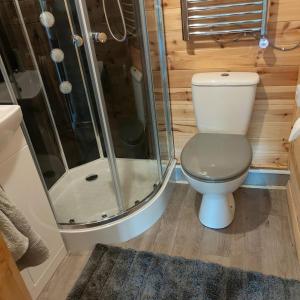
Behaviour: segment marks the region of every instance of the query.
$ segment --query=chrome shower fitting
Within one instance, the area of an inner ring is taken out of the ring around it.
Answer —
[[[103,44],[107,42],[108,38],[106,33],[104,32],[94,32],[91,34],[94,41],[97,42],[101,43]]]
[[[74,34],[73,37],[72,36],[74,46],[78,47],[77,48],[82,46],[84,42],[83,43],[83,38],[81,36]]]

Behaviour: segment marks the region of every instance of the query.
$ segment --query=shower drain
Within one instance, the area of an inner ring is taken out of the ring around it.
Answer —
[[[92,181],[96,180],[98,177],[98,175],[97,174],[94,174],[90,175],[85,178],[87,182],[88,180],[89,182]]]

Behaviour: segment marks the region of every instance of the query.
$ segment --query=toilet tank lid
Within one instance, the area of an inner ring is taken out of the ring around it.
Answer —
[[[192,85],[199,86],[233,86],[254,85],[258,84],[259,80],[259,74],[252,72],[210,72],[206,73],[198,73],[193,75],[192,80]]]

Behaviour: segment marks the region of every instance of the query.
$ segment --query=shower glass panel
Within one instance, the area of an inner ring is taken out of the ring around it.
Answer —
[[[149,75],[146,68],[143,35],[141,28],[141,21],[139,1],[122,0],[122,11],[126,24],[127,37],[124,42],[115,41],[108,27],[107,20],[114,34],[121,38],[124,33],[124,29],[122,25],[122,17],[116,1],[108,1],[106,7],[106,18],[104,13],[103,2],[98,3],[92,0],[85,0],[87,15],[83,15],[84,22],[89,23],[91,32],[96,36],[104,36],[104,40],[100,42],[96,39],[92,44],[95,55],[97,70],[100,74],[102,90],[107,111],[109,125],[113,143],[124,208],[128,209],[141,202],[151,194],[160,183],[161,167],[159,157],[159,148],[155,148],[157,136],[153,124],[153,117],[150,100],[152,89],[147,80]],[[78,31],[82,30],[79,25],[83,20],[78,22],[73,0],[69,2],[72,9],[73,21]],[[77,7],[77,14],[83,13]]]
[[[22,109],[26,126],[47,186],[57,221],[61,224],[89,223],[99,221],[108,216],[117,215],[121,212],[117,203],[110,170],[107,159],[99,159],[105,155],[105,148],[101,142],[101,130],[97,124],[92,106],[93,94],[89,93],[88,82],[83,69],[84,59],[73,44],[71,29],[66,9],[61,1],[53,1],[51,6],[44,7],[46,2],[32,1],[16,1],[12,2],[0,2],[1,12],[6,14],[2,19],[7,21],[1,27],[15,44],[3,49],[4,57],[9,55],[15,59],[8,59],[5,65],[7,73],[11,74],[11,81],[15,87],[15,95]],[[57,27],[49,28],[41,25],[40,16],[45,8],[55,13],[55,23]],[[36,97],[24,97],[23,87],[34,89],[37,85],[39,89]],[[53,54],[54,49],[58,49],[63,52],[63,61],[55,61]],[[65,82],[70,82],[72,86],[71,91],[64,91],[61,85]],[[24,84],[18,77],[24,73],[26,75]],[[36,78],[31,74],[36,71]],[[8,19],[7,14],[14,17]]]
[[[79,58],[72,43],[72,36],[68,20],[63,1],[39,1],[29,1],[32,10],[28,10],[28,1],[18,1],[20,9],[23,15],[30,42],[33,49],[48,96],[51,109],[67,162],[67,167],[70,169],[95,160],[99,158],[101,152],[99,139],[95,129],[89,104],[90,102],[90,96],[85,88],[85,80],[84,76],[81,72]],[[46,15],[40,13],[44,11],[48,11]],[[52,25],[51,18],[54,18]]]
[[[172,157],[174,157],[174,148],[171,124],[171,116],[170,114],[171,110],[169,96],[169,89],[167,69],[166,53],[164,35],[164,23],[162,9],[162,0],[145,0],[145,14],[148,31],[150,56],[150,62],[153,75],[153,87],[158,128],[158,134],[160,149],[160,155],[162,164],[163,172],[165,171]],[[154,19],[157,22],[153,22]]]
[[[117,1],[106,0],[106,17],[104,13],[103,1],[82,0],[30,0],[26,1],[10,0],[0,2],[0,22],[5,19],[5,24],[0,23],[0,51],[4,62],[2,66],[8,77],[16,98],[22,109],[26,126],[45,181],[48,188],[52,206],[59,224],[66,226],[91,226],[108,222],[141,207],[152,197],[162,184],[166,168],[173,156],[173,149],[169,111],[168,86],[164,53],[163,26],[159,0],[155,3],[141,0],[121,0],[122,11],[118,8]],[[121,42],[116,40],[113,35],[122,40],[124,29],[126,25],[126,38]],[[0,76],[0,85],[5,79]]]
[[[2,58],[1,64],[2,74],[0,74],[0,104],[11,104],[12,100],[8,96],[5,88],[4,76],[3,72],[6,72],[10,84],[14,92],[15,99],[22,108],[23,117],[33,145],[46,185],[49,188],[64,174],[66,165],[64,163],[64,159],[53,123],[47,107],[47,100],[40,77],[29,48],[26,42],[13,2],[0,2],[0,54]]]

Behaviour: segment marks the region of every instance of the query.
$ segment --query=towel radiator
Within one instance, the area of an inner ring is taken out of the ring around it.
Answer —
[[[246,0],[227,0],[223,1],[217,0],[181,0],[182,23],[183,33],[183,39],[187,41],[207,36],[222,36],[228,34],[244,34],[251,33],[260,35],[262,46],[264,42],[267,43],[266,35],[267,33],[267,25],[269,2],[268,0],[260,0],[256,1]]]

